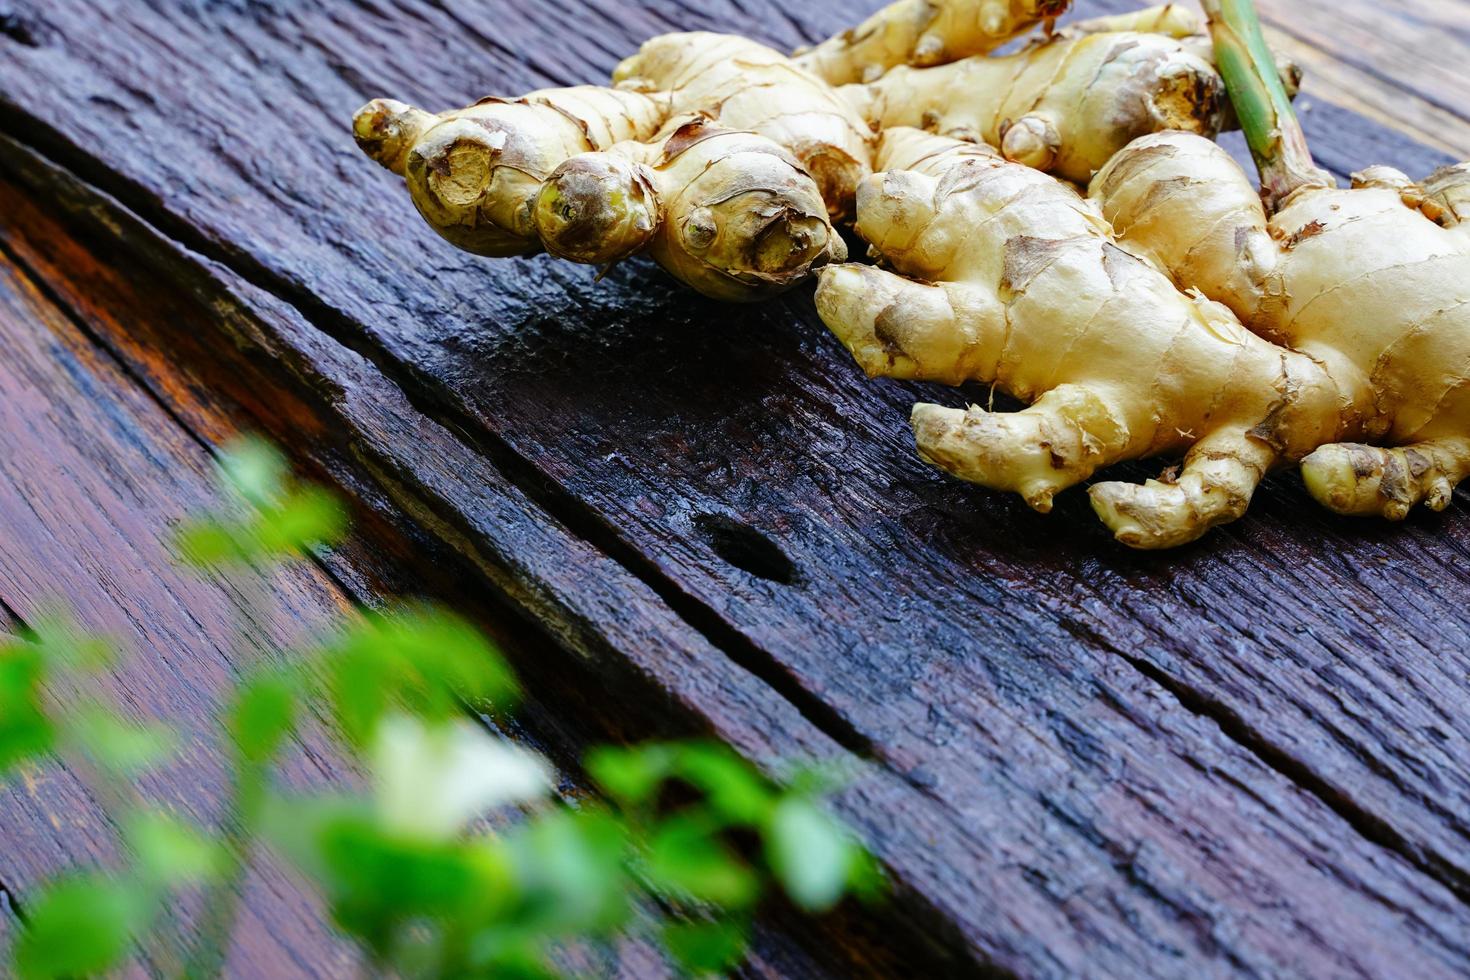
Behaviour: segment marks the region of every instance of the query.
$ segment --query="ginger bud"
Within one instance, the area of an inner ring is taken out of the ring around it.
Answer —
[[[644,166],[615,153],[589,153],[568,160],[554,171],[544,184],[532,211],[536,229],[548,253],[580,263],[606,265],[623,259],[646,248],[660,225],[660,205],[652,178]]]
[[[354,116],[353,131],[356,143],[365,154],[395,174],[403,176],[408,152],[437,118],[432,114],[392,99],[374,99],[362,107]]]

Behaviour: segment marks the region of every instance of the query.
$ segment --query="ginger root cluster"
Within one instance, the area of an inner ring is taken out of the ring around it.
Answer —
[[[490,257],[539,253],[602,267],[644,253],[684,284],[718,300],[757,301],[816,277],[819,315],[870,376],[991,385],[1029,404],[1015,413],[919,404],[911,417],[920,456],[949,473],[1050,509],[1055,495],[1118,461],[1159,455],[1183,460],[1158,481],[1092,483],[1093,508],[1120,542],[1143,549],[1179,546],[1244,513],[1266,473],[1300,463],[1310,494],[1336,512],[1401,519],[1418,503],[1443,510],[1470,464],[1470,164],[1416,182],[1389,167],[1368,168],[1344,191],[1313,166],[1290,107],[1300,73],[1264,47],[1248,0],[1204,0],[1214,43],[1197,17],[1177,4],[1052,29],[1069,0],[899,0],[843,34],[790,56],[741,37],[696,32],[655,37],[617,67],[611,82],[494,98],[437,115],[384,98],[368,103],[353,120],[359,146],[404,181],[421,217],[451,244]],[[1241,119],[1261,167],[1265,196],[1212,138]],[[850,262],[838,228],[849,222],[876,262]],[[992,53],[1041,24],[1045,33],[1012,55]]]

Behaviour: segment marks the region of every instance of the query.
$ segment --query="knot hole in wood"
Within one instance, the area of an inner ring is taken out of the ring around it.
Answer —
[[[694,525],[709,547],[725,562],[750,574],[783,585],[793,585],[798,579],[797,567],[775,542],[758,530],[737,519],[725,515],[705,513],[695,516]]]

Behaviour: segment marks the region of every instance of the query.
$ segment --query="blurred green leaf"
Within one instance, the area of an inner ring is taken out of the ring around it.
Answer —
[[[631,807],[641,805],[653,799],[663,781],[669,775],[674,759],[674,750],[661,744],[630,748],[611,746],[599,746],[590,751],[583,764],[602,790],[622,805]]]
[[[577,932],[600,933],[615,927],[627,918],[630,883],[626,866],[630,855],[628,830],[621,820],[597,809],[578,812],[555,811],[541,816],[507,839],[508,852],[514,863],[516,878],[531,897],[537,912],[536,925],[547,933],[566,934]]]
[[[218,843],[210,839],[196,826],[158,811],[141,811],[131,815],[126,824],[126,837],[137,858],[140,871],[147,880],[167,887],[204,882],[216,878],[226,866],[226,854]]]
[[[260,513],[258,538],[265,555],[287,556],[304,552],[314,546],[335,543],[347,528],[347,515],[337,497],[324,489],[317,487],[307,487],[291,493],[278,507],[263,509]]]
[[[476,937],[471,946],[471,957],[474,967],[467,972],[467,976],[489,980],[561,980],[562,975],[545,964],[544,943],[537,940],[525,930],[493,930]]]
[[[846,830],[833,818],[806,797],[792,796],[782,801],[776,806],[765,832],[767,858],[773,871],[790,898],[808,911],[819,912],[829,909],[843,896],[852,870],[854,845]]]
[[[748,929],[744,923],[736,921],[718,921],[714,922],[679,922],[666,924],[662,931],[663,944],[682,968],[693,974],[723,973],[732,969],[744,958],[748,942]]]
[[[297,700],[302,695],[293,679],[282,673],[257,674],[243,683],[237,690],[225,717],[225,726],[236,751],[243,760],[252,763],[263,763],[273,758],[294,727]]]
[[[283,491],[287,473],[287,464],[279,450],[266,440],[251,435],[235,440],[223,449],[217,464],[225,483],[238,493],[256,508],[263,509],[273,504]]]
[[[104,637],[88,633],[62,613],[43,613],[36,621],[31,629],[25,631],[22,638],[36,650],[44,663],[48,673],[70,672],[91,673],[111,667],[117,661],[117,649],[114,643]]]
[[[848,890],[862,902],[875,902],[884,895],[887,884],[880,865],[875,857],[865,847],[855,844],[851,849],[848,873]]]
[[[379,908],[394,915],[442,915],[459,910],[470,904],[481,881],[480,869],[468,860],[463,848],[454,842],[442,843],[407,840],[384,833],[374,822],[342,822],[327,826],[321,841],[324,856],[338,887],[338,899],[357,906]]]
[[[333,700],[342,729],[357,746],[368,745],[381,718],[390,706],[400,707],[429,720],[444,720],[459,715],[461,698],[476,702],[488,702],[505,711],[518,696],[518,683],[497,650],[472,624],[449,612],[417,605],[392,616],[367,613],[327,654]]]
[[[46,671],[39,649],[25,642],[6,642],[0,645],[0,774],[20,761],[51,751],[56,733],[40,704],[40,685]]]
[[[243,536],[239,527],[223,523],[211,518],[186,521],[175,533],[175,550],[185,563],[200,568],[246,562],[253,556],[255,549],[248,535]]]
[[[853,783],[861,774],[862,763],[849,758],[846,762],[826,761],[795,766],[781,776],[780,781],[785,790],[786,795],[806,797],[812,799],[829,795]]]
[[[767,820],[775,803],[775,796],[764,779],[753,767],[727,746],[713,742],[695,742],[678,747],[676,767],[679,776],[705,793],[713,810],[726,821],[757,827]]]
[[[131,776],[165,762],[177,746],[177,734],[165,724],[156,722],[136,723],[121,718],[108,709],[96,704],[73,710],[66,726],[66,734],[100,769],[122,776]]]
[[[220,456],[219,467],[224,483],[250,506],[249,513],[240,517],[215,515],[197,518],[182,524],[176,535],[176,546],[184,562],[201,567],[248,564],[300,555],[314,546],[334,543],[346,531],[347,514],[336,496],[326,489],[310,485],[291,488],[284,458],[272,446],[258,439],[244,439],[232,445]]]
[[[153,905],[142,889],[123,881],[95,874],[70,877],[53,883],[28,905],[26,928],[19,933],[13,949],[14,967],[22,980],[100,975],[120,963],[127,955],[136,936],[146,928],[153,915]]]
[[[518,888],[505,847],[497,841],[429,841],[405,838],[383,829],[372,809],[355,800],[314,799],[275,801],[264,821],[266,832],[278,849],[320,883],[339,925],[374,949],[376,943],[390,941],[397,925],[420,918],[469,927],[489,920],[517,898]]]
[[[650,876],[662,889],[731,910],[747,908],[758,897],[760,886],[759,878],[718,838],[712,820],[686,814],[680,814],[666,820],[654,834],[649,844],[647,869]]]

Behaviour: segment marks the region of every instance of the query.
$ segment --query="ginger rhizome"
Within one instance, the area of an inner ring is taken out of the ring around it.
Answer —
[[[920,455],[958,477],[1021,494],[1034,509],[1049,511],[1054,495],[1118,461],[1156,455],[1185,455],[1182,473],[1170,484],[1100,484],[1093,492],[1120,506],[1099,511],[1123,541],[1139,547],[1165,547],[1191,540],[1213,525],[1240,517],[1262,475],[1281,459],[1297,459],[1343,434],[1339,389],[1322,365],[1306,354],[1289,351],[1247,331],[1224,305],[1181,292],[1161,270],[1115,245],[1112,229],[1092,205],[1065,183],[1005,160],[990,148],[900,127],[883,133],[875,174],[859,188],[857,229],[890,268],[845,264],[822,269],[816,302],[822,318],[870,375],[944,382],[980,381],[1032,404],[1016,414],[919,404],[912,418]]]
[[[796,60],[743,37],[685,32],[655,37],[616,68],[613,87],[587,86],[542,90],[517,98],[492,98],[439,116],[390,100],[374,100],[357,113],[353,130],[364,151],[404,179],[418,212],[440,235],[461,248],[492,257],[541,253],[602,267],[644,252],[682,281],[720,300],[757,300],[792,286],[828,262],[845,259],[845,246],[832,224],[851,219],[856,185],[871,172],[875,127],[910,123],[1000,146],[1009,158],[1083,182],[1133,135],[1168,128],[1213,134],[1223,117],[1219,78],[1187,36],[1198,24],[1173,6],[1074,25],[1052,40],[1009,58],[974,57],[929,70],[900,67],[872,84],[837,90],[802,65],[839,77],[854,58],[873,70],[906,61],[940,61],[993,47],[1066,8],[1056,0],[901,0],[866,23]],[[1128,27],[1146,27],[1166,33],[1117,33]]]
[[[435,115],[393,100],[377,99],[364,106],[354,118],[354,135],[363,152],[406,180],[412,200],[428,223],[452,244],[478,254],[497,257],[531,254],[541,250],[530,207],[547,176],[568,157],[628,140],[651,140],[668,117],[667,107],[652,96],[592,86],[539,90],[516,99],[486,98],[469,107]]]
[[[1275,59],[1262,39],[1248,0],[1209,0],[1219,59],[1262,176],[1262,194],[1222,149],[1200,136],[1178,132],[1149,135],[1131,143],[1095,177],[1086,202],[1068,187],[977,146],[898,127],[884,132],[876,173],[858,191],[858,230],[890,268],[844,265],[823,269],[817,299],[821,316],[870,374],[945,382],[985,381],[1032,404],[1016,414],[919,405],[912,418],[921,456],[960,477],[1022,495],[1036,509],[1048,510],[1054,494],[1115,461],[1152,455],[1183,456],[1182,467],[1144,485],[1103,481],[1090,488],[1095,511],[1121,542],[1140,548],[1174,547],[1244,513],[1260,481],[1274,468],[1300,463],[1311,495],[1338,513],[1402,518],[1419,502],[1442,510],[1470,467],[1470,167],[1448,167],[1419,184],[1390,167],[1369,168],[1345,191],[1313,163]]]
[[[1342,421],[1338,438],[1316,449],[1301,462],[1306,486],[1317,500],[1339,513],[1401,519],[1418,503],[1443,510],[1456,484],[1470,474],[1470,226],[1470,165],[1444,169],[1419,185],[1392,167],[1373,167],[1355,176],[1352,190],[1342,190],[1315,165],[1284,92],[1274,85],[1268,56],[1250,3],[1211,3],[1221,60],[1260,168],[1268,213],[1251,182],[1221,148],[1201,139],[1171,133],[1150,137],[1129,146],[1096,180],[1091,190],[1129,248],[1156,261],[1181,288],[1196,289],[1231,308],[1250,329],[1319,362],[1333,384]],[[1105,496],[1098,502],[1148,534],[1148,517],[1130,513],[1130,501]]]
[[[764,45],[736,36],[697,32],[668,34],[651,39],[616,68],[612,80],[621,89],[650,93],[667,103],[671,115],[703,112],[726,128],[748,131],[767,138],[789,150],[818,183],[834,220],[850,217],[857,185],[871,170],[874,137],[868,122],[828,84],[796,66],[791,59]]]
[[[1210,42],[1196,16],[1177,4],[1079,22],[1012,55],[1000,57],[975,56],[928,68],[896,67],[867,84],[845,85],[839,90],[877,129],[906,125],[998,147],[1006,158],[1084,184],[1133,138],[1174,129],[1212,137],[1235,124],[1222,80],[1213,64]],[[1281,68],[1293,90],[1298,74],[1295,66],[1283,60]]]
[[[786,56],[743,38],[697,33],[657,37],[617,69],[618,88],[587,86],[539,91],[516,99],[491,99],[438,116],[389,100],[374,100],[357,113],[353,130],[365,153],[404,177],[414,204],[433,229],[458,247],[489,256],[529,255],[545,250],[570,260],[604,265],[643,251],[682,281],[715,298],[737,301],[760,299],[795,285],[824,263],[845,258],[845,247],[830,221],[851,212],[855,186],[870,170],[872,133],[866,122],[824,82],[796,68]]]
[[[969,56],[990,53],[1044,21],[1060,16],[1070,6],[1070,0],[897,0],[852,29],[795,55],[796,64],[834,85],[874,81],[891,67],[904,65],[917,67],[944,64]]]
[[[917,127],[998,147],[1007,159],[1084,183],[1121,148],[1138,136],[1174,129],[1214,136],[1221,129],[1224,87],[1213,65],[1188,44],[1160,33],[1088,33],[1054,40],[1006,57],[973,57],[935,68],[896,68],[869,85],[846,86],[840,91],[875,125],[883,129],[898,126]]]

